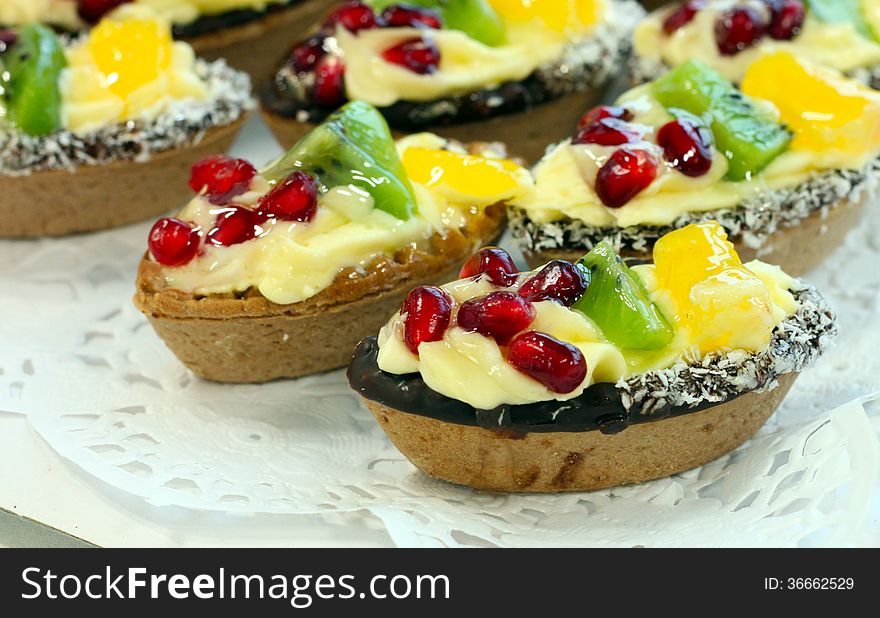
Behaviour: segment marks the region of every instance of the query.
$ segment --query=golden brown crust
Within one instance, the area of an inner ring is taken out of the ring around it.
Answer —
[[[270,13],[263,19],[211,33],[186,39],[200,57],[210,60],[225,58],[233,68],[249,73],[256,86],[271,78],[277,65],[298,40],[302,39],[327,11],[329,0],[304,0],[298,4]]]
[[[168,205],[183,202],[189,194],[189,189],[181,179],[182,170],[187,170],[197,161],[211,154],[227,151],[245,120],[246,115],[234,123],[209,129],[198,144],[157,153],[145,162],[117,161],[98,166],[79,166],[72,172],[61,170],[43,171],[24,176],[0,176],[0,238],[17,238],[61,235],[107,229],[151,218],[167,211]]]
[[[795,226],[781,229],[769,236],[760,252],[746,245],[740,237],[731,238],[743,262],[757,259],[779,266],[788,274],[797,278],[815,268],[842,244],[847,234],[860,221],[866,201],[844,199],[826,211],[818,210]],[[524,252],[526,260],[533,269],[555,259],[575,261],[583,257],[585,250],[553,249],[534,252]],[[651,260],[651,253],[622,250],[621,255],[626,258]]]
[[[293,377],[346,366],[356,345],[362,338],[377,332],[411,289],[420,285],[444,283],[454,279],[462,262],[479,246],[496,241],[506,224],[506,206],[498,203],[470,219],[465,228],[434,235],[422,247],[402,249],[393,258],[379,257],[363,270],[348,269],[340,273],[329,287],[305,302],[283,305],[272,303],[253,289],[238,297],[231,295],[214,295],[198,297],[165,287],[159,266],[145,255],[139,268],[134,304],[149,317],[157,332],[180,360],[200,376],[219,381],[238,382],[260,382],[283,377]]]
[[[498,116],[484,121],[455,125],[426,127],[424,131],[431,132],[446,138],[468,143],[491,139],[505,143],[510,151],[530,163],[538,161],[544,154],[548,144],[553,144],[570,136],[584,112],[599,101],[600,93],[589,92],[572,94],[538,106],[528,111]],[[282,117],[263,109],[262,116],[270,129],[285,149],[289,149],[306,133],[313,128],[313,124]],[[406,134],[395,131],[395,137],[401,137]]]
[[[671,475],[705,464],[736,448],[753,436],[777,408],[798,375],[787,374],[779,378],[779,387],[769,392],[752,392],[704,411],[631,426],[617,434],[607,435],[597,431],[561,433],[531,433],[521,437],[473,426],[459,425],[390,409],[369,400],[365,402],[398,450],[426,474],[454,483],[486,491],[531,492],[589,491],[620,485],[642,482]]]

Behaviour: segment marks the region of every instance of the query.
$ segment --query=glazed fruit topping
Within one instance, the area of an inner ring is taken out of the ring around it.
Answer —
[[[582,265],[590,271],[591,277],[590,284],[586,292],[572,308],[591,318],[608,340],[617,346],[626,349],[655,350],[664,348],[673,341],[674,331],[637,276],[621,259],[609,243],[601,241],[581,261]]]
[[[801,32],[805,18],[805,8],[802,0],[768,0],[767,3],[771,11],[771,18],[767,33],[773,38],[779,40],[790,40],[796,37]]]
[[[316,70],[313,97],[316,103],[325,107],[334,108],[342,104],[346,100],[344,81],[345,66],[339,57],[326,56],[318,63]]]
[[[307,222],[313,219],[317,210],[317,196],[318,190],[317,183],[314,177],[303,171],[297,170],[276,186],[260,200],[258,211],[259,215],[264,218],[276,218],[280,220]]]
[[[635,142],[641,140],[641,134],[624,121],[616,118],[604,118],[579,129],[572,140],[572,144],[595,144],[605,146],[615,146]]]
[[[529,331],[518,336],[511,342],[508,354],[508,361],[515,369],[539,382],[551,391],[562,394],[571,393],[582,384],[587,374],[587,366],[584,356],[578,348],[541,332]]]
[[[132,2],[134,0],[77,0],[77,12],[81,19],[88,23],[93,24],[97,23],[102,17],[119,6],[126,3]]]
[[[442,21],[439,13],[430,9],[404,4],[399,5],[393,5],[386,8],[382,14],[382,20],[388,27],[424,27],[434,29],[442,29]]]
[[[414,354],[418,354],[420,343],[438,341],[442,339],[450,323],[453,301],[449,294],[440,288],[431,286],[424,286],[412,290],[404,300],[401,312],[405,315],[404,320],[404,340],[407,346]]]
[[[667,160],[682,173],[691,177],[703,176],[710,171],[713,159],[712,148],[713,139],[711,131],[700,118],[685,112],[679,112],[679,118],[661,127],[657,134],[657,142],[664,150]]]
[[[535,302],[550,300],[558,302],[565,306],[569,307],[582,297],[590,282],[590,272],[581,265],[559,260],[554,260],[549,263],[520,287],[519,294],[530,301]]]
[[[188,223],[178,219],[165,217],[158,220],[153,226],[149,234],[148,241],[149,250],[157,262],[162,265],[171,267],[184,265],[193,259],[198,251],[200,239],[199,232]]]
[[[192,167],[189,185],[194,192],[199,193],[205,190],[205,196],[211,203],[219,205],[227,204],[233,198],[247,191],[257,171],[248,161],[221,155],[207,158],[197,163]]]
[[[306,73],[315,70],[318,63],[326,54],[324,46],[326,36],[322,34],[317,34],[294,48],[291,54],[292,65],[297,72]]]
[[[469,332],[476,332],[495,339],[501,345],[507,344],[513,336],[527,328],[532,322],[536,315],[535,309],[530,301],[515,293],[498,291],[482,297],[471,299],[462,304],[457,315],[458,326]]]
[[[259,218],[254,211],[239,205],[231,205],[220,210],[214,225],[206,237],[208,243],[215,246],[230,246],[242,243],[252,239],[256,236],[259,230]]]
[[[692,21],[696,15],[706,4],[706,0],[690,0],[679,7],[671,11],[666,17],[663,22],[663,29],[666,35],[672,35],[681,28]]]
[[[669,110],[685,110],[695,115],[709,119],[717,151],[727,158],[729,164],[726,178],[735,181],[744,180],[759,172],[789,147],[791,133],[773,117],[754,104],[744,93],[760,96],[761,93],[742,92],[722,76],[701,61],[691,60],[678,66],[654,82],[652,89],[656,98]],[[790,76],[780,68],[775,66],[768,76],[770,83],[778,85]],[[789,92],[803,92],[798,87],[788,87]]]
[[[327,117],[326,121],[307,134],[288,152],[263,172],[263,176],[271,182],[281,182],[299,168],[313,171],[323,187],[343,187],[351,185],[371,196],[375,207],[401,220],[406,220],[412,217],[416,209],[416,199],[390,130],[382,114],[374,107],[363,101],[351,101]]]
[[[579,129],[592,125],[601,120],[608,118],[618,119],[624,121],[628,121],[632,119],[632,112],[622,106],[606,105],[601,105],[593,108],[584,114],[581,118],[578,124]]]
[[[383,59],[389,63],[401,66],[415,73],[423,75],[434,73],[438,68],[440,61],[440,51],[434,44],[421,38],[413,38],[402,42],[382,52]]]
[[[618,208],[625,205],[653,182],[657,175],[657,161],[652,154],[644,150],[624,147],[612,153],[607,162],[599,169],[596,180],[596,191],[603,204],[611,208]]]
[[[325,29],[331,30],[335,28],[337,24],[340,24],[348,30],[352,32],[356,32],[360,30],[377,28],[380,25],[376,15],[371,7],[357,0],[346,3],[328,16],[323,25]]]
[[[765,33],[767,26],[764,16],[757,10],[749,6],[743,6],[730,9],[722,14],[715,23],[715,37],[718,50],[723,55],[734,55],[754,45]]]
[[[467,260],[460,271],[459,278],[463,279],[485,274],[493,284],[502,287],[509,287],[516,281],[518,270],[511,257],[505,250],[498,247],[484,247]]]

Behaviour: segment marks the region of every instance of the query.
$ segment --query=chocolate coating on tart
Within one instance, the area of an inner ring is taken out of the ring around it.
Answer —
[[[693,223],[717,221],[734,237],[740,237],[749,248],[759,249],[769,237],[778,231],[796,226],[818,211],[832,208],[843,199],[858,201],[868,193],[874,192],[880,182],[880,159],[874,159],[860,169],[839,169],[818,173],[795,187],[766,191],[733,207],[700,212],[685,212],[669,225],[661,226],[640,225],[628,227],[604,227],[589,225],[580,220],[564,219],[547,223],[537,223],[531,220],[524,209],[511,207],[509,214],[511,231],[526,251],[536,252],[544,250],[567,249],[589,251],[600,241],[610,242],[617,251],[641,253],[649,251],[656,241],[665,234]]]
[[[757,353],[734,351],[727,354],[711,354],[692,364],[681,362],[667,369],[647,372],[620,381],[616,384],[602,383],[592,385],[576,398],[562,402],[555,400],[522,405],[503,405],[491,410],[478,410],[466,403],[445,396],[429,388],[419,374],[397,375],[384,372],[377,366],[378,344],[375,337],[364,339],[356,350],[347,374],[351,387],[365,398],[393,409],[446,422],[510,433],[511,437],[531,433],[599,431],[606,434],[618,433],[631,425],[655,421],[705,410],[752,391],[761,391],[774,388],[780,375],[800,371],[814,362],[828,346],[837,331],[833,314],[822,297],[814,288],[804,286],[793,291],[799,306],[798,311],[778,326],[767,349]]]
[[[603,87],[615,76],[615,68],[627,60],[631,52],[630,33],[644,12],[633,0],[615,0],[614,18],[596,29],[588,38],[568,45],[559,61],[542,65],[520,82],[511,81],[479,90],[430,101],[401,101],[380,109],[392,128],[403,131],[418,131],[430,127],[454,125],[475,122],[502,115],[526,111],[547,102],[572,93],[589,91]],[[286,61],[271,83],[267,84],[260,93],[263,106],[270,113],[302,122],[319,123],[334,110],[320,107],[312,101],[311,94],[313,75],[298,75]]]

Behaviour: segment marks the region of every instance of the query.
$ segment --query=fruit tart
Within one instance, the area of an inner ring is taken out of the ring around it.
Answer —
[[[30,25],[6,32],[0,45],[0,156],[0,237],[28,237],[98,230],[146,219],[166,210],[170,201],[181,199],[184,194],[177,186],[178,173],[211,152],[226,151],[254,104],[248,75],[229,68],[223,61],[209,63],[196,59],[187,43],[172,42],[168,25],[132,9],[102,22],[87,35],[65,44],[53,31],[42,25]]]
[[[295,46],[279,69],[273,82],[260,93],[266,119],[284,146],[294,143],[303,133],[346,100],[362,99],[378,107],[394,130],[404,132],[430,131],[465,142],[492,134],[520,156],[534,160],[542,154],[548,139],[561,138],[560,127],[576,120],[581,111],[613,76],[629,52],[631,30],[644,11],[631,0],[412,0],[403,4],[388,0],[350,1],[336,8],[309,38]]]
[[[477,247],[498,238],[505,224],[505,202],[527,190],[532,180],[527,169],[503,158],[501,145],[473,144],[467,148],[431,134],[416,134],[395,144],[381,113],[364,102],[351,102],[329,117],[276,162],[260,172],[246,161],[217,156],[194,165],[190,185],[197,195],[175,218],[160,218],[149,234],[149,251],[140,264],[135,301],[170,348],[196,375],[223,382],[257,382],[318,372],[346,365],[357,342],[378,329],[412,287],[446,281],[458,271],[457,265]]]
[[[747,69],[741,90],[701,61],[687,61],[657,80],[628,91],[613,105],[597,107],[585,113],[572,137],[552,147],[534,169],[535,190],[512,204],[511,226],[532,266],[555,258],[574,259],[605,239],[624,255],[647,259],[655,241],[667,232],[698,221],[718,220],[727,230],[741,255],[748,259],[760,257],[797,276],[809,270],[834,250],[858,220],[865,202],[873,195],[880,168],[880,94],[828,68],[816,66],[785,51],[764,55]]]
[[[728,79],[739,83],[750,64],[763,54],[776,51],[786,51],[849,74],[876,88],[880,88],[880,0],[688,0],[657,10],[644,19],[635,30],[631,71],[636,82],[640,83],[660,76],[668,69],[691,59],[702,60]]]
[[[255,80],[267,79],[271,75],[275,61],[289,48],[290,37],[304,32],[326,9],[329,0],[3,0],[0,4],[0,26],[21,26],[33,23],[43,23],[74,34],[92,26],[121,5],[134,4],[151,8],[172,24],[174,38],[188,42],[200,57],[210,61],[225,58],[233,68],[249,73]]]
[[[762,261],[742,263],[720,224],[692,224],[662,237],[654,247],[653,262],[629,266],[604,241],[577,262],[555,260],[532,272],[518,273],[486,258],[485,250],[466,263],[459,280],[439,287],[417,287],[379,334],[360,343],[348,372],[351,387],[360,395],[397,448],[425,474],[482,490],[517,492],[584,491],[660,478],[699,466],[734,449],[754,434],[777,408],[800,371],[814,363],[836,334],[834,317],[817,290]]]

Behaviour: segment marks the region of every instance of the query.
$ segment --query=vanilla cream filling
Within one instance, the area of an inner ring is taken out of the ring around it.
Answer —
[[[420,344],[418,356],[412,353],[403,340],[403,318],[399,312],[381,329],[378,338],[379,349],[377,361],[380,370],[397,375],[419,373],[429,388],[445,396],[465,402],[477,409],[492,409],[504,404],[519,405],[553,400],[566,401],[577,397],[595,383],[615,383],[621,379],[648,371],[668,368],[680,359],[693,363],[699,356],[693,346],[694,336],[684,328],[678,329],[674,343],[667,349],[652,353],[624,351],[605,340],[596,325],[584,314],[551,301],[535,302],[536,318],[527,329],[545,333],[575,346],[583,353],[587,366],[587,377],[574,391],[564,394],[555,393],[517,370],[506,361],[501,347],[491,338],[452,326],[441,341]],[[796,311],[798,305],[789,291],[794,281],[777,267],[754,261],[745,265],[768,287],[773,305],[774,327]],[[499,289],[483,278],[456,281],[442,286],[459,304]],[[677,308],[656,286],[652,265],[642,265],[632,269],[667,315],[673,315]],[[515,288],[533,273],[522,274]]]
[[[55,25],[73,29],[78,27],[81,23],[77,14],[77,3],[72,0],[1,0],[0,5],[0,25],[9,26],[19,26],[37,22]]]
[[[801,150],[789,150],[781,154],[756,177],[748,181],[732,182],[724,180],[728,165],[725,157],[713,149],[713,164],[708,174],[696,178],[685,176],[669,165],[660,164],[658,177],[650,186],[621,208],[608,208],[600,200],[594,189],[596,172],[616,148],[587,145],[573,145],[567,140],[553,147],[533,169],[534,188],[522,198],[514,201],[514,205],[526,210],[530,219],[537,223],[547,223],[568,218],[601,227],[609,226],[626,227],[641,225],[660,226],[669,224],[685,213],[710,211],[734,207],[746,200],[770,191],[796,186],[809,179],[812,173],[835,169],[860,169],[877,154],[871,151],[860,155],[829,149],[820,152]],[[627,92],[619,101],[634,113],[633,122],[643,133],[643,144],[632,144],[634,148],[657,148],[653,142],[656,129],[674,118],[649,94],[650,84]]]
[[[80,43],[67,50],[68,67],[62,71],[59,84],[62,98],[62,126],[75,133],[85,133],[126,120],[152,120],[168,110],[173,101],[189,99],[202,100],[208,96],[208,88],[196,72],[196,60],[193,49],[185,42],[174,42],[169,68],[159,74],[158,78],[144,85],[125,97],[117,96],[108,87],[108,77],[98,69],[86,44]]]
[[[707,63],[729,80],[737,82],[741,80],[748,66],[758,57],[768,52],[785,50],[804,58],[846,72],[857,68],[880,64],[880,44],[862,37],[851,24],[837,24],[825,23],[808,13],[801,33],[791,41],[778,41],[766,36],[753,46],[732,56],[722,55],[718,50],[714,36],[715,23],[721,12],[739,3],[735,0],[712,0],[710,5],[699,12],[692,21],[669,36],[664,33],[662,25],[669,9],[656,11],[640,23],[634,33],[634,49],[637,55],[649,59],[659,59],[671,66],[676,66],[690,59],[697,58]],[[869,22],[880,22],[880,4],[875,0],[865,0]],[[765,10],[761,1],[755,0],[757,10]]]
[[[498,47],[490,47],[456,30],[432,30],[408,28],[381,28],[351,33],[338,25],[336,35],[337,44],[346,64],[345,83],[348,99],[360,99],[380,107],[389,106],[401,100],[428,101],[497,86],[507,81],[522,81],[541,65],[560,59],[565,47],[589,35],[595,25],[560,31],[549,27],[539,18],[527,22],[504,19],[508,42]],[[439,69],[434,74],[421,75],[383,59],[382,52],[406,40],[422,37],[437,46],[440,52]],[[597,5],[599,25],[612,17],[613,8],[602,3]]]
[[[72,30],[86,26],[77,15],[77,3],[73,0],[1,0],[0,5],[0,24],[14,26],[37,22],[59,26]],[[176,24],[187,24],[193,22],[202,15],[212,15],[242,9],[264,10],[269,6],[283,2],[285,0],[136,0],[135,4],[148,6],[155,10],[159,17]]]
[[[335,187],[320,198],[316,216],[311,222],[267,221],[259,238],[229,247],[204,246],[204,253],[185,266],[163,269],[166,285],[200,295],[240,292],[253,287],[269,300],[281,305],[304,301],[331,285],[341,270],[348,268],[363,268],[378,256],[390,256],[435,234],[464,226],[468,219],[488,206],[518,194],[527,186],[528,172],[523,170],[523,184],[514,193],[490,196],[482,200],[455,195],[439,187],[431,189],[413,182],[419,213],[404,221],[372,207],[372,197],[348,187]],[[221,209],[198,195],[177,216],[183,220],[193,222],[207,232]],[[270,188],[265,179],[257,175],[249,192],[234,199],[236,204],[253,207]],[[417,146],[434,148],[446,143],[435,135],[419,134],[401,140],[397,146],[401,156],[406,148]]]

